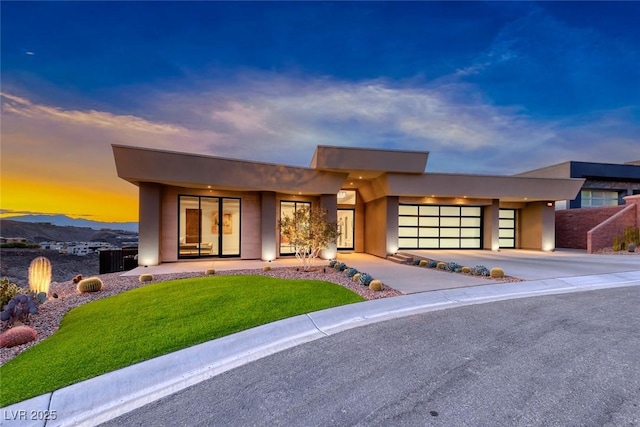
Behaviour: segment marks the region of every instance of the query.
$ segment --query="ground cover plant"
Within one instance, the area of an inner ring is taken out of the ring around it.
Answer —
[[[297,315],[336,306],[363,301],[362,297],[341,286],[332,283],[314,280],[291,280],[260,276],[207,276],[156,283],[83,305],[70,311],[63,319],[59,330],[47,339],[30,348],[0,368],[2,387],[0,391],[0,407],[32,397],[142,361],[256,326]]]

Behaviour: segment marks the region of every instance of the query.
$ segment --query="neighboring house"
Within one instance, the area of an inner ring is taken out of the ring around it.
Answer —
[[[556,209],[572,209],[590,207],[615,206],[624,205],[624,196],[640,194],[640,160],[621,164],[617,164],[586,162],[570,161],[519,174],[515,176],[529,177],[582,178],[586,180],[577,197],[560,202],[556,204]]]
[[[611,249],[616,235],[623,235],[625,227],[637,227],[640,222],[640,209],[637,205],[640,192],[640,160],[621,164],[596,163],[571,161],[523,173],[516,176],[534,177],[583,178],[585,181],[577,197],[557,203],[556,222],[556,246],[562,248],[586,249],[588,253],[594,253],[607,248]]]
[[[0,237],[0,244],[22,243],[27,243],[27,239],[26,238],[18,237]]]
[[[341,233],[337,246],[323,252],[323,258],[334,258],[337,251],[356,251],[385,257],[400,250],[423,249],[481,249],[518,248],[553,250],[555,246],[554,201],[573,199],[582,187],[584,179],[488,175],[450,174],[425,172],[429,152],[318,146],[308,168],[116,145],[112,145],[118,176],[139,187],[139,264],[149,265],[186,259],[226,257],[270,260],[293,253],[293,248],[279,234],[277,221],[302,206],[318,206],[328,211],[330,220],[338,222]]]

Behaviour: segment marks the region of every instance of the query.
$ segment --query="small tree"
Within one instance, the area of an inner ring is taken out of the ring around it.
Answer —
[[[312,209],[304,206],[295,211],[292,216],[285,216],[279,223],[281,235],[288,240],[290,245],[294,248],[296,258],[302,262],[304,271],[309,271],[314,259],[318,257],[322,249],[326,249],[331,244],[336,242],[339,235],[337,223],[329,221],[327,217],[327,211],[316,207]]]

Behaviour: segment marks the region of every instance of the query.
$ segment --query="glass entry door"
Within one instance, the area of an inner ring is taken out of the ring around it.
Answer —
[[[337,243],[337,249],[342,250],[354,250],[354,227],[355,209],[337,209],[337,220],[339,235]]]

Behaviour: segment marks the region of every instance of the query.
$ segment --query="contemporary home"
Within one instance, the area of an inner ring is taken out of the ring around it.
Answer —
[[[531,177],[580,178],[585,180],[580,192],[573,198],[558,202],[556,206],[557,209],[574,209],[578,208],[625,205],[624,197],[633,195],[640,194],[640,160],[622,164],[570,161],[522,173],[516,176]]]
[[[554,201],[574,199],[585,180],[566,177],[538,177],[433,173],[425,172],[429,152],[318,146],[308,168],[133,147],[113,144],[113,149],[118,176],[139,187],[139,264],[148,265],[190,259],[225,257],[269,260],[292,254],[293,248],[279,234],[278,221],[303,206],[318,206],[328,211],[330,219],[338,223],[341,234],[336,246],[324,251],[323,258],[334,258],[337,251],[365,252],[383,258],[400,250],[421,249],[483,249],[518,248],[553,250],[555,244]]]

